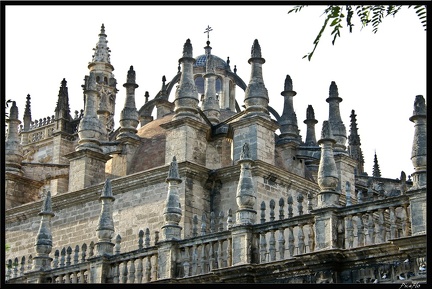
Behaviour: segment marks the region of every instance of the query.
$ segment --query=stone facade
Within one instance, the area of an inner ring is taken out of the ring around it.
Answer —
[[[282,92],[284,107],[281,117],[271,108],[263,74],[265,63],[258,40],[253,41],[249,62],[251,69],[249,82],[245,82],[230,68],[229,63],[212,54],[209,40],[204,54],[194,57],[192,41],[187,39],[179,56],[179,70],[169,83],[163,75],[161,90],[140,108],[135,107],[135,72],[132,65],[126,75],[126,100],[120,115],[119,127],[114,129],[113,119],[117,88],[103,24],[83,88],[85,102],[81,111],[70,116],[66,79],[62,81],[54,116],[33,121],[28,94],[22,125],[15,102],[11,109],[6,140],[5,190],[6,194],[5,231],[7,245],[5,275],[8,283],[365,283],[425,283],[427,270],[426,255],[426,106],[423,96],[416,96],[411,120],[415,126],[412,159],[414,170],[411,181],[402,171],[400,180],[364,174],[363,159],[354,111],[351,111],[351,131],[348,137],[341,115],[344,110],[334,81],[329,86],[329,120],[324,120],[320,138],[315,137],[315,118],[312,106],[307,108],[304,123],[307,127],[306,140],[300,136],[294,101],[293,80],[287,75]],[[235,99],[235,86],[244,90],[244,111]]]

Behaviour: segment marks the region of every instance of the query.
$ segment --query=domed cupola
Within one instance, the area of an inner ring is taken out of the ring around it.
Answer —
[[[227,62],[218,57],[219,56],[212,55],[215,69],[221,69],[225,70],[226,69],[230,70],[228,66]],[[202,67],[205,69],[207,59],[207,55],[203,54],[195,58],[196,60],[195,64],[192,66],[197,67]],[[209,44],[209,40],[207,43]]]
[[[235,112],[235,89],[236,81],[229,76],[232,74],[229,64],[229,60],[225,61],[216,55],[211,54],[211,48],[209,38],[209,32],[213,30],[209,25],[204,32],[208,34],[207,39],[206,46],[204,47],[205,53],[194,58],[197,59],[196,60],[193,66],[194,81],[200,96],[203,96],[205,91],[205,85],[204,76],[206,73],[206,66],[207,62],[211,57],[213,73],[216,75],[215,83],[216,87],[216,93],[221,109],[229,109]]]

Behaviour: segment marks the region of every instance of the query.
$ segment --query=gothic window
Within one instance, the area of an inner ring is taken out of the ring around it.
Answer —
[[[220,95],[222,91],[222,81],[220,77],[219,76],[216,80],[216,94]]]

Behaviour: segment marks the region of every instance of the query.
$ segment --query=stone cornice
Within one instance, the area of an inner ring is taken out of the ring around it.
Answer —
[[[113,195],[121,194],[148,185],[158,183],[165,183],[168,173],[169,165],[165,165],[156,168],[140,172],[111,180]],[[71,192],[56,195],[52,197],[53,213],[62,209],[82,203],[98,200],[101,194],[103,188],[104,182],[87,188]],[[12,208],[6,211],[5,216],[5,222],[12,222],[17,221],[20,216],[36,216],[39,212],[42,205],[42,200]],[[202,166],[189,162],[179,162],[179,173],[181,178],[193,178],[203,182],[207,180],[209,170]],[[26,183],[28,179],[8,173],[7,176],[11,176],[14,180],[21,180]],[[40,187],[44,183],[28,180],[29,181]]]
[[[25,162],[21,162],[22,166],[35,167],[39,167],[37,166],[44,167],[52,167],[65,168],[69,168],[70,165],[68,164],[63,164],[45,163],[39,163]]]
[[[249,126],[252,124],[259,124],[270,130],[275,131],[280,127],[277,123],[270,119],[266,119],[258,115],[246,116],[246,115],[240,118],[240,119],[229,122],[230,130],[241,127],[245,126]]]
[[[337,163],[340,160],[345,162],[353,166],[357,166],[357,161],[351,157],[345,154],[334,154],[334,158]]]
[[[188,117],[184,117],[179,119],[168,122],[160,125],[160,127],[165,128],[163,129],[169,130],[183,126],[187,125],[197,129],[200,130],[204,131],[207,133],[208,130],[211,130],[211,127],[204,123]]]
[[[38,188],[43,186],[44,182],[42,181],[37,181],[27,178],[23,176],[19,176],[19,175],[8,172],[5,172],[5,180],[9,180],[29,186]]]
[[[84,156],[86,157],[90,157],[96,159],[98,159],[105,162],[112,158],[108,155],[104,155],[106,154],[98,152],[88,149],[83,149],[85,150],[81,150],[70,153],[65,155],[64,157],[68,158],[71,161],[80,158]]]
[[[260,176],[266,178],[272,175],[277,176],[276,183],[286,185],[294,189],[304,191],[312,191],[317,192],[320,190],[318,184],[311,181],[303,178],[295,174],[260,160],[255,160],[252,166],[252,177]],[[233,166],[217,169],[217,174],[222,181],[222,182],[239,178],[240,170],[240,165],[233,165]]]

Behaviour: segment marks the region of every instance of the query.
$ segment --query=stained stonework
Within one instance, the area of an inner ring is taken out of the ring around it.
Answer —
[[[120,124],[114,123],[117,88],[103,23],[83,87],[83,107],[70,116],[66,79],[62,81],[54,116],[32,120],[29,94],[21,128],[15,103],[11,115],[5,178],[5,240],[9,248],[5,253],[5,276],[8,283],[113,283],[189,284],[194,283],[335,283],[426,284],[427,274],[427,222],[426,105],[424,96],[415,96],[412,121],[415,128],[412,152],[413,172],[401,172],[401,178],[393,179],[377,173],[371,176],[362,171],[360,138],[353,124],[357,125],[352,113],[352,134],[347,137],[342,119],[349,118],[349,110],[342,105],[335,82],[330,83],[328,120],[316,120],[311,105],[307,108],[303,129],[297,123],[298,114],[293,101],[294,92],[291,77],[286,78],[284,89],[285,106],[281,117],[270,105],[269,94],[264,84],[263,69],[265,63],[258,40],[253,42],[249,60],[250,78],[247,86],[230,62],[211,54],[209,39],[203,54],[193,58],[191,39],[185,41],[177,70],[169,82],[163,75],[161,91],[144,93],[145,103],[139,108],[135,107],[135,90],[138,86],[132,65],[125,73],[126,100],[120,114]],[[314,125],[319,121],[323,124],[321,138],[316,142]],[[306,128],[306,139],[302,138],[299,131]]]

